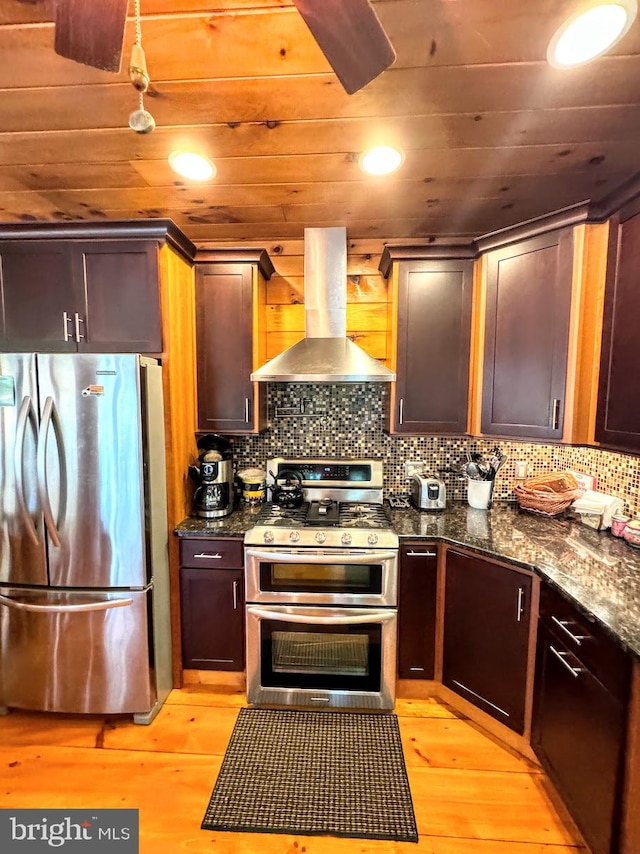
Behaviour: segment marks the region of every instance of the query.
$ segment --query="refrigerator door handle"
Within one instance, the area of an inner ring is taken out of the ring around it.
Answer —
[[[130,598],[117,599],[79,604],[75,605],[42,605],[20,602],[16,600],[0,595],[0,604],[18,610],[33,612],[55,613],[74,612],[102,611],[120,607],[132,606],[134,600]]]
[[[32,425],[35,435],[37,435],[38,427],[34,407],[30,396],[26,395],[23,399],[18,416],[16,428],[16,438],[14,450],[14,464],[17,502],[20,516],[24,523],[29,537],[36,545],[40,543],[36,527],[26,505],[24,489],[24,473],[23,469],[24,457],[24,444],[28,422]]]
[[[55,547],[60,547],[59,531],[60,523],[64,518],[66,506],[66,462],[60,422],[52,397],[47,397],[43,409],[40,432],[38,437],[37,458],[38,491],[45,522],[52,543]],[[60,471],[60,498],[59,519],[57,525],[54,518],[49,493],[47,475],[47,448],[49,432],[52,425],[55,434],[58,448]]]

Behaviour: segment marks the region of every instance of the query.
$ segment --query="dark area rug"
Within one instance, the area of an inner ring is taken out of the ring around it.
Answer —
[[[417,842],[418,836],[396,715],[310,711],[241,709],[202,823],[202,829],[213,830],[335,836]]]

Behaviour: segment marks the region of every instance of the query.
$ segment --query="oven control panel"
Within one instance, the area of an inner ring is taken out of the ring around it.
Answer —
[[[327,486],[332,487],[352,487],[381,489],[383,484],[382,462],[378,460],[336,459],[330,460],[308,459],[293,459],[275,458],[267,461],[267,469],[274,480],[280,472],[287,470],[294,470],[300,474],[304,486],[311,487]]]

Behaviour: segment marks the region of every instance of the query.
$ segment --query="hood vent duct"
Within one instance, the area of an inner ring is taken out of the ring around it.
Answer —
[[[329,228],[305,228],[304,236],[305,338],[262,366],[251,374],[251,381],[326,383],[389,382],[396,379],[395,373],[367,354],[346,336],[347,253],[346,227]]]

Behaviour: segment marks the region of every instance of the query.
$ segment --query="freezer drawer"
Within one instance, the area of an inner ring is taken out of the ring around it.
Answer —
[[[6,587],[0,589],[0,706],[57,712],[106,714],[117,713],[147,713],[155,705],[156,693],[149,648],[151,603],[151,591],[110,591],[48,592]]]

